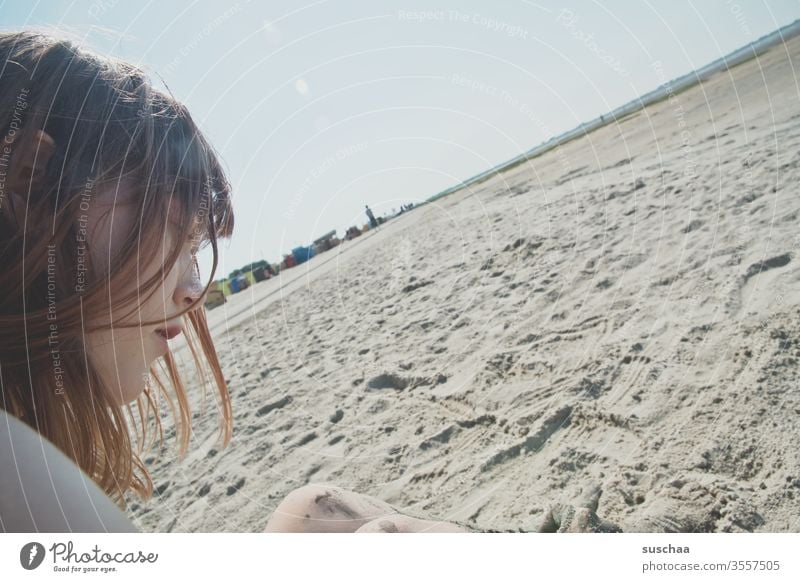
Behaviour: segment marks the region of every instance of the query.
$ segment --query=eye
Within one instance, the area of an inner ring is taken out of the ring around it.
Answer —
[[[188,248],[192,256],[196,256],[204,242],[203,234],[196,231],[191,231],[188,235],[184,242],[185,248]]]
[[[192,238],[186,243],[192,256],[192,257],[196,257],[200,249],[200,242],[196,239]]]
[[[199,227],[196,227],[190,231],[187,239],[187,243],[194,257],[200,250],[208,241],[208,233],[203,229]]]

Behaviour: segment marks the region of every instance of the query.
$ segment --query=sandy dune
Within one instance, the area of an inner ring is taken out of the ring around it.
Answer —
[[[800,85],[791,64],[800,62],[800,37],[728,72],[491,179],[403,215],[336,256],[336,250],[316,258],[295,282],[268,281],[210,314],[234,401],[237,428],[230,448],[217,450],[214,404],[196,406],[195,437],[189,456],[179,463],[169,451],[150,463],[159,495],[132,508],[132,518],[146,531],[260,531],[277,503],[289,490],[309,482],[329,482],[368,493],[432,518],[461,520],[482,528],[534,529],[548,505],[597,483],[603,490],[598,513],[630,531],[800,531],[800,367],[800,195]],[[259,309],[245,310],[256,297]],[[225,326],[224,315],[239,315]]]

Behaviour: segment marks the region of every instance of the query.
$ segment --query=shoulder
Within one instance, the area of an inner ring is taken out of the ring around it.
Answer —
[[[18,419],[0,409],[0,530],[7,532],[133,532],[138,531],[124,514],[84,472],[50,442]]]

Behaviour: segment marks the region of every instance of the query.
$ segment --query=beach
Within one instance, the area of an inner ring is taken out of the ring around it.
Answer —
[[[145,455],[157,492],[150,501],[132,500],[128,515],[142,531],[259,532],[286,493],[308,483],[329,483],[373,495],[415,515],[462,522],[479,529],[534,531],[551,503],[571,501],[593,486],[601,489],[598,514],[630,532],[800,532],[797,504],[800,497],[800,269],[800,196],[800,86],[792,66],[800,58],[800,36],[734,68],[494,176],[414,209],[361,236],[237,295],[207,315],[232,398],[235,434],[228,448],[219,448],[213,389],[204,401],[182,350],[194,413],[192,442],[187,457],[178,461],[174,436],[167,423],[165,452]]]

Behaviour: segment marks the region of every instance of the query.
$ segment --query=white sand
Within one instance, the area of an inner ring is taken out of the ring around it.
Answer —
[[[152,464],[153,477],[163,492],[130,512],[139,526],[147,531],[260,531],[278,501],[292,489],[309,482],[328,482],[367,493],[433,518],[461,520],[485,528],[533,529],[547,506],[596,483],[604,489],[598,513],[629,531],[800,531],[800,384],[800,274],[799,270],[800,89],[789,57],[800,63],[800,37],[676,96],[485,182],[418,209],[363,237],[284,275],[295,282],[265,281],[209,314],[233,397],[236,420],[234,443],[220,452],[215,447],[216,413],[198,410],[191,452],[182,463],[166,453]]]

